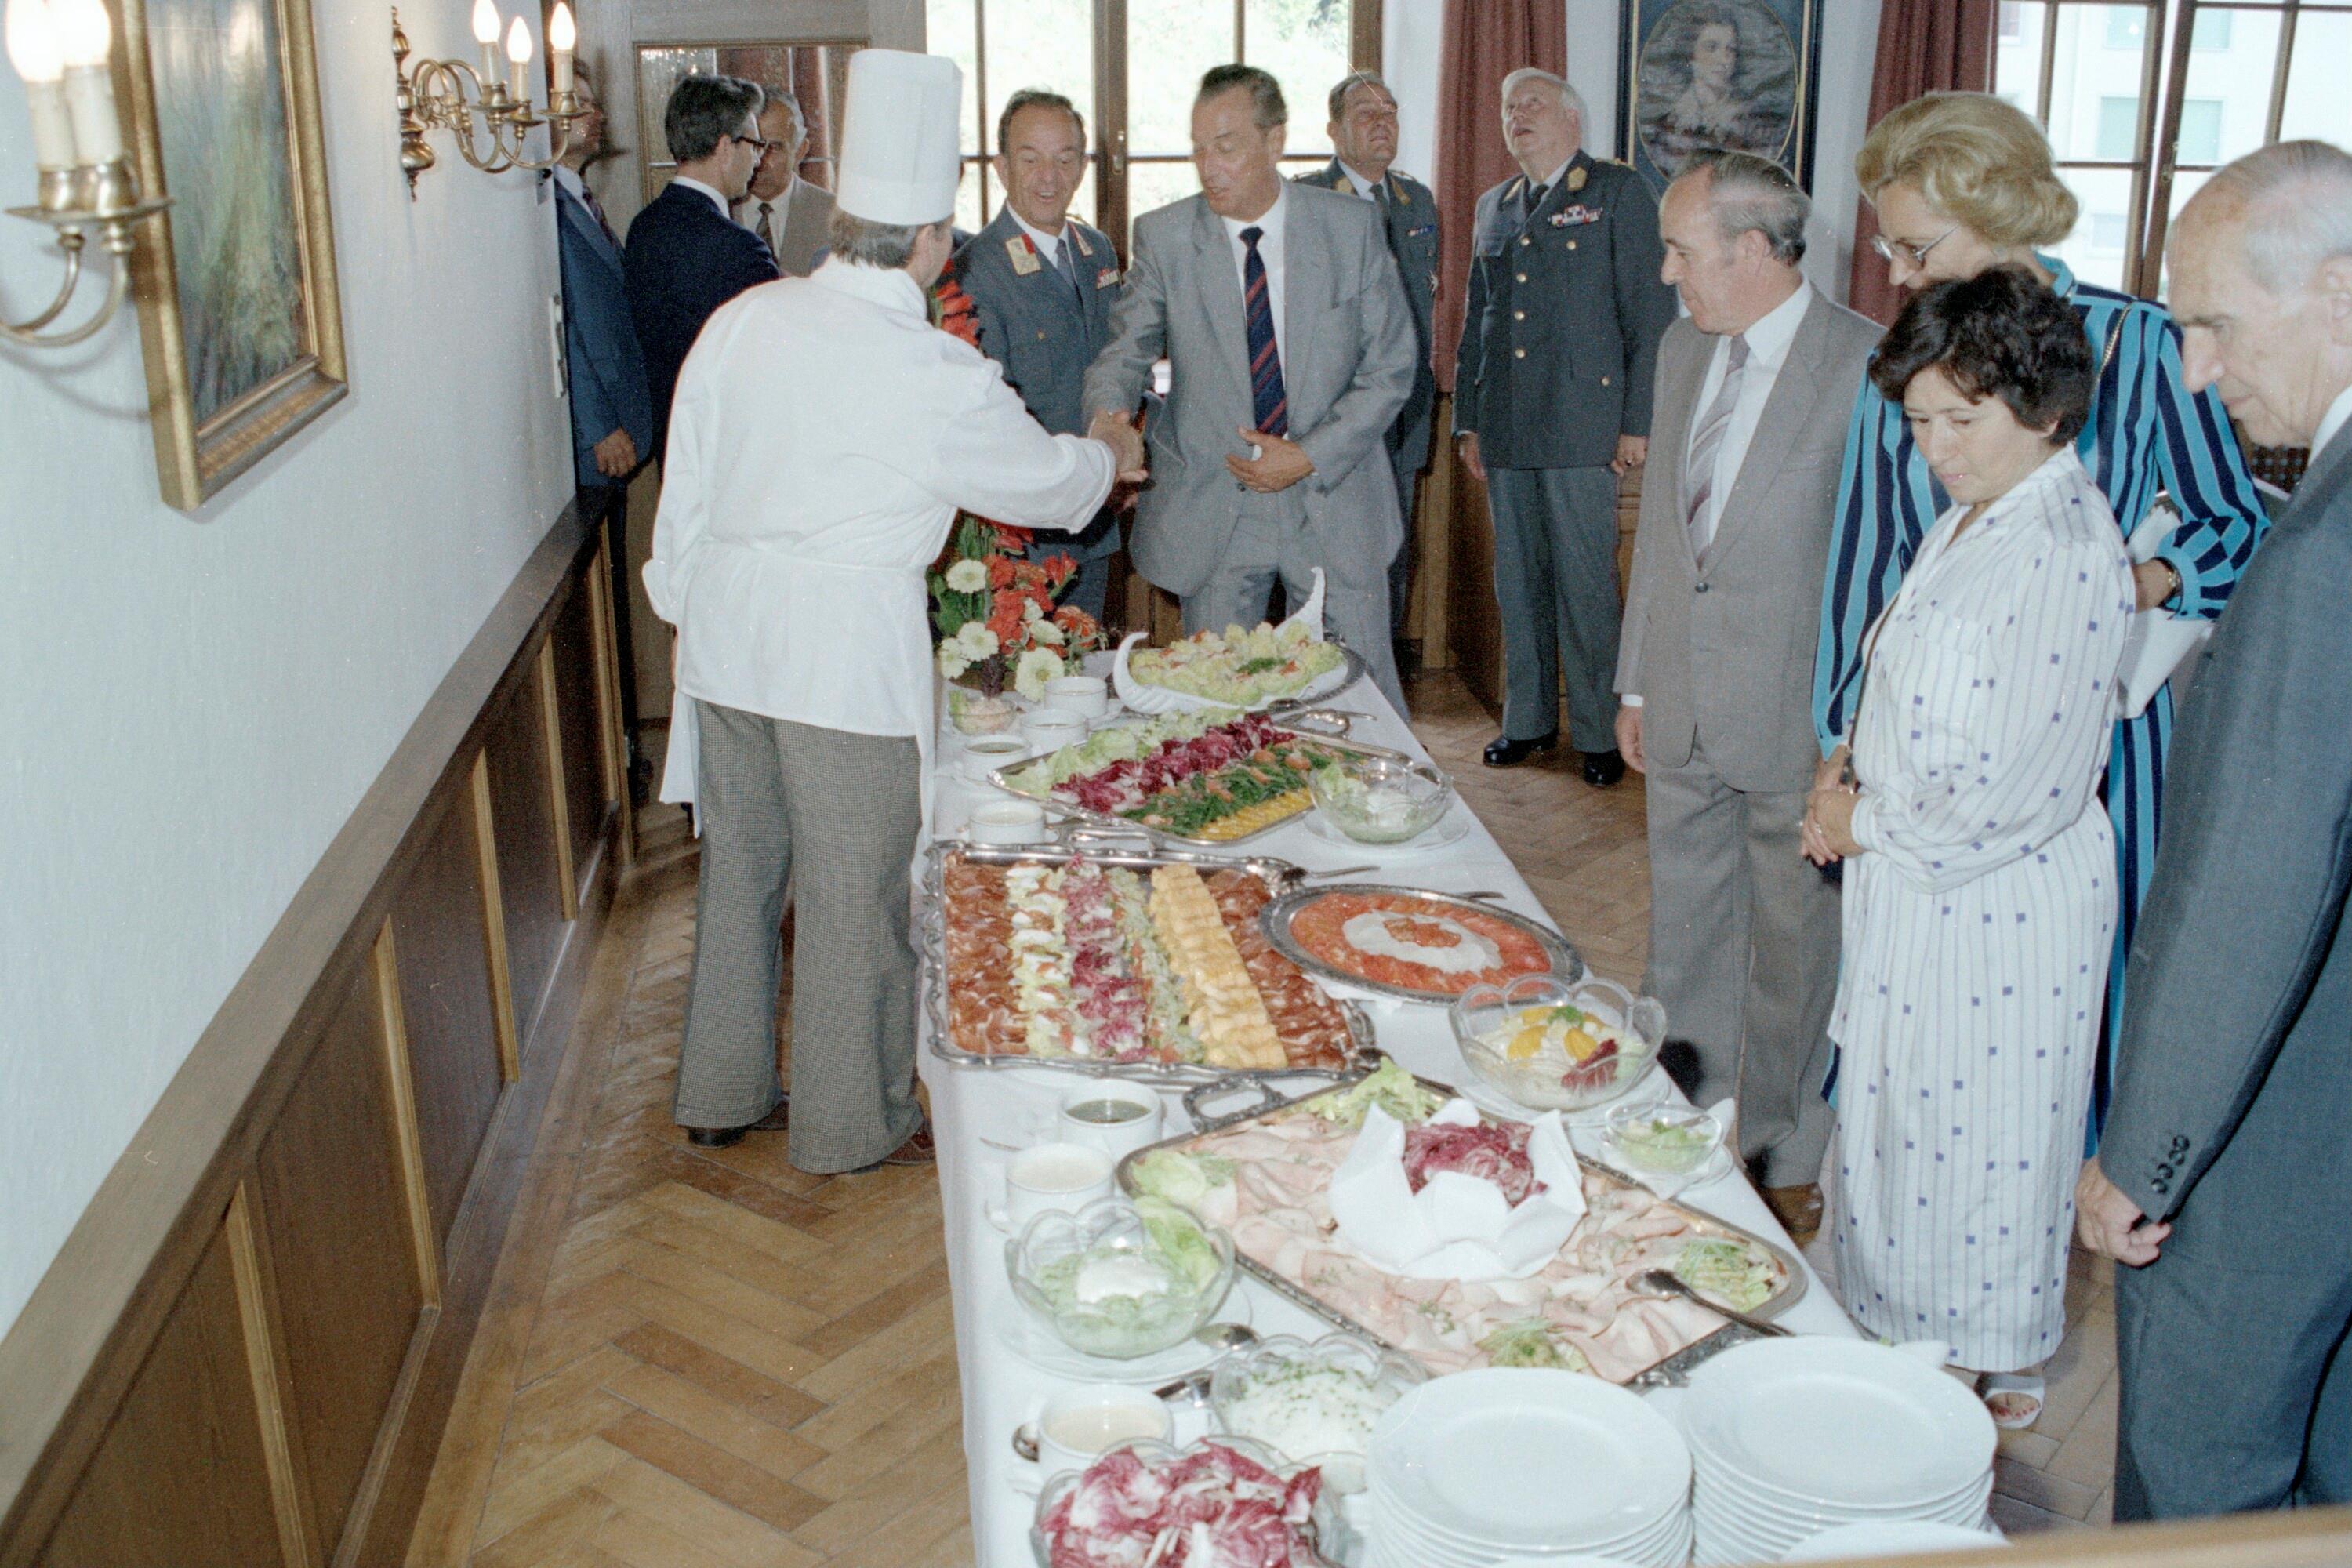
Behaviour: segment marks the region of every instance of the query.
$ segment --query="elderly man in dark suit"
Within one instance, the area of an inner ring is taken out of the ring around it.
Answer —
[[[1402,538],[1384,437],[1411,391],[1414,353],[1409,306],[1373,209],[1328,190],[1285,181],[1278,169],[1287,111],[1277,81],[1255,67],[1223,65],[1205,73],[1192,112],[1193,159],[1202,192],[1138,217],[1126,291],[1113,316],[1113,336],[1085,378],[1087,410],[1130,418],[1162,354],[1171,362],[1171,394],[1150,428],[1151,481],[1140,497],[1130,553],[1147,579],[1180,596],[1188,632],[1263,619],[1277,576],[1297,605],[1323,573],[1325,625],[1363,657],[1377,685],[1401,710],[1405,705],[1391,647],[1387,572]]]
[[[1580,95],[1558,76],[1527,68],[1504,79],[1503,132],[1523,173],[1483,194],[1475,209],[1474,253],[1456,368],[1454,424],[1468,465],[1485,472],[1495,530],[1495,579],[1504,633],[1507,696],[1501,733],[1483,754],[1487,766],[1509,767],[1556,746],[1562,663],[1572,735],[1587,784],[1606,788],[1622,777],[1611,685],[1621,632],[1616,565],[1618,478],[1644,460],[1658,341],[1675,316],[1674,295],[1661,281],[1656,203],[1633,169],[1581,152],[1585,118]]]
[[[1440,245],[1440,217],[1430,188],[1392,168],[1398,147],[1399,122],[1396,100],[1381,77],[1370,71],[1356,71],[1334,86],[1328,97],[1329,125],[1335,157],[1324,168],[1297,178],[1375,204],[1381,215],[1389,248],[1397,264],[1412,319],[1418,359],[1412,393],[1387,433],[1387,446],[1395,472],[1404,539],[1390,568],[1391,630],[1402,654],[1413,557],[1417,493],[1429,458],[1436,387],[1432,361],[1433,320]]]
[[[626,521],[627,483],[652,448],[653,422],[646,373],[627,300],[623,248],[583,174],[603,149],[605,121],[587,70],[575,67],[574,89],[585,118],[576,121],[564,156],[551,174],[557,192],[557,234],[564,302],[565,348],[574,452],[577,508],[584,522],[605,532],[612,576],[619,668],[634,670],[628,615]],[[649,770],[636,757],[636,696],[634,680],[623,680],[620,692],[634,788]]]
[[[978,310],[981,351],[998,363],[1031,413],[1051,434],[1084,435],[1089,426],[1082,395],[1085,374],[1109,337],[1112,309],[1121,296],[1121,272],[1116,252],[1103,233],[1068,216],[1068,208],[1087,169],[1084,121],[1066,96],[1026,89],[1009,98],[999,118],[994,167],[1006,196],[994,220],[956,250],[953,273]],[[1121,544],[1116,514],[1108,507],[1076,538],[1051,537],[1032,544],[1032,558],[1067,553],[1079,563],[1079,574],[1064,599],[1100,621],[1106,609],[1112,559]]]
[[[2294,142],[2253,153],[2211,175],[2174,224],[2169,300],[2181,330],[2185,386],[2211,386],[2252,442],[2312,448],[2301,486],[2242,575],[2207,648],[2168,756],[2163,839],[2128,962],[2115,1091],[2098,1154],[2077,1184],[2077,1227],[2084,1244],[2130,1266],[2116,1271],[2120,1422],[2114,1499],[2117,1521],[2352,1502],[2352,941],[2344,920],[2352,871],[2352,620],[2343,602],[2352,563],[2352,154],[2318,142]]]
[[[653,402],[652,457],[662,457],[678,372],[710,313],[745,289],[780,276],[773,257],[757,237],[730,217],[730,205],[744,195],[767,146],[756,129],[763,95],[756,84],[731,77],[694,75],[678,81],[665,110],[665,138],[677,167],[669,184],[636,216],[630,228],[626,255],[627,289]]]

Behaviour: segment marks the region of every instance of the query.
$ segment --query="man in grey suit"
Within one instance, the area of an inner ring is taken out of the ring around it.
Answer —
[[[1649,974],[1644,984],[1699,1055],[1701,1103],[1735,1096],[1741,1154],[1790,1230],[1803,1241],[1821,1223],[1819,1173],[1832,1122],[1822,1091],[1832,1055],[1826,1027],[1835,991],[1840,940],[1839,894],[1801,855],[1801,822],[1819,759],[1810,711],[1818,624],[1812,588],[1824,571],[1848,421],[1878,326],[1821,296],[1800,273],[1810,202],[1781,168],[1748,153],[1696,155],[1669,188],[1660,212],[1664,270],[1690,313],[1666,331],[1658,353],[1649,456],[1617,669],[1616,746],[1645,775],[1653,895]]]
[[[798,170],[806,152],[809,138],[803,115],[795,97],[782,88],[769,88],[759,122],[761,136],[767,143],[736,216],[767,245],[782,274],[804,278],[813,271],[828,244],[828,229],[835,205],[831,193],[799,177]]]
[[[1385,435],[1412,390],[1414,350],[1410,309],[1374,208],[1349,196],[1283,180],[1278,166],[1287,113],[1276,79],[1255,67],[1220,65],[1204,75],[1192,113],[1193,158],[1202,192],[1137,218],[1126,295],[1112,314],[1113,336],[1085,378],[1087,409],[1131,418],[1157,359],[1171,361],[1171,390],[1150,430],[1151,479],[1140,497],[1129,552],[1146,578],[1181,597],[1187,631],[1262,620],[1277,575],[1297,604],[1323,571],[1326,626],[1361,655],[1381,689],[1402,710],[1404,701],[1391,647],[1387,573],[1402,538]]]
[[[1084,121],[1066,96],[1026,89],[1009,98],[999,118],[994,167],[1005,194],[1004,205],[988,226],[958,247],[951,273],[977,307],[981,351],[998,363],[1033,416],[1052,434],[1085,435],[1088,426],[1082,393],[1086,373],[1108,341],[1122,276],[1115,250],[1102,232],[1068,217],[1068,209],[1087,170]],[[1077,560],[1080,571],[1063,599],[1102,621],[1114,556],[1122,545],[1115,512],[1108,506],[1076,537],[1048,536],[1031,544],[1032,560],[1065,553]]]
[[[2098,1154],[2077,1184],[2077,1230],[2084,1245],[2117,1259],[2119,1434],[2113,1505],[2117,1521],[2352,1501],[2352,943],[2344,917],[2352,872],[2352,620],[2344,605],[2352,552],[2352,155],[2317,141],[2275,143],[2215,173],[2172,227],[2169,281],[2189,390],[2212,386],[2252,442],[2312,448],[2306,475],[2242,576],[2204,653],[2168,755],[2163,840],[2128,960],[2115,1089]]]
[[[1398,147],[1399,120],[1396,100],[1382,79],[1371,71],[1357,71],[1343,79],[1329,92],[1329,132],[1336,155],[1324,168],[1297,178],[1374,204],[1381,216],[1389,248],[1397,264],[1412,314],[1417,358],[1412,393],[1388,430],[1386,442],[1396,478],[1404,540],[1390,567],[1389,581],[1392,638],[1402,648],[1411,584],[1417,494],[1429,458],[1436,387],[1432,361],[1433,300],[1437,280],[1441,232],[1438,209],[1429,187],[1392,168]]]
[[[1656,206],[1638,174],[1622,163],[1594,160],[1580,150],[1585,119],[1580,96],[1558,76],[1527,68],[1504,79],[1503,132],[1523,173],[1483,194],[1475,211],[1474,253],[1456,366],[1454,425],[1467,464],[1486,477],[1495,531],[1494,576],[1504,633],[1506,696],[1501,734],[1484,752],[1487,766],[1514,766],[1556,746],[1562,663],[1573,742],[1588,784],[1607,788],[1622,777],[1610,683],[1619,640],[1617,479],[1644,459],[1658,340],[1675,316],[1673,293],[1661,282]]]

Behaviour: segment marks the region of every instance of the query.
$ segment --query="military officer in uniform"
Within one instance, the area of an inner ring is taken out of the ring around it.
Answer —
[[[1658,341],[1675,316],[1675,294],[1660,279],[1663,261],[1656,203],[1633,169],[1581,152],[1584,112],[1579,94],[1558,76],[1527,68],[1504,79],[1503,132],[1523,173],[1483,194],[1475,209],[1473,259],[1456,369],[1454,429],[1468,465],[1485,473],[1496,531],[1495,576],[1505,638],[1506,699],[1502,733],[1483,753],[1488,766],[1509,767],[1556,746],[1560,669],[1564,662],[1572,740],[1589,785],[1610,787],[1625,770],[1615,743],[1612,683],[1620,628],[1616,563],[1618,478],[1644,460]]]
[[[1009,99],[1000,117],[994,167],[1006,198],[993,222],[959,246],[953,263],[955,276],[978,310],[981,351],[998,363],[1033,416],[1051,433],[1083,435],[1088,426],[1081,397],[1086,371],[1109,337],[1110,311],[1122,293],[1120,263],[1104,234],[1066,216],[1087,166],[1084,121],[1066,96],[1025,89]],[[1079,562],[1079,574],[1063,601],[1103,619],[1113,557],[1122,545],[1115,510],[1108,506],[1076,537],[1041,540],[1032,545],[1032,558],[1067,553]]]
[[[1399,143],[1397,101],[1382,79],[1371,71],[1356,71],[1330,90],[1328,132],[1336,152],[1327,167],[1297,178],[1376,204],[1383,216],[1387,244],[1398,265],[1412,317],[1418,357],[1412,394],[1387,432],[1386,446],[1395,469],[1404,541],[1390,568],[1390,609],[1394,640],[1402,645],[1413,557],[1417,491],[1430,455],[1436,384],[1432,365],[1433,319],[1440,247],[1439,214],[1430,188],[1392,168]],[[1401,668],[1409,662],[1400,649]]]

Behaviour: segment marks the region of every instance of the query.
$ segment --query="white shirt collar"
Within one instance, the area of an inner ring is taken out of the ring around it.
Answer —
[[[1357,195],[1364,199],[1373,199],[1374,190],[1385,181],[1370,179],[1341,160],[1334,159],[1353,186]]]
[[[722,216],[731,217],[730,204],[719,190],[701,182],[683,175],[673,176],[674,184],[700,193],[712,203]]]
[[[585,202],[585,190],[584,182],[581,174],[568,165],[559,163],[551,170],[552,175],[557,184],[571,195]]]
[[[1247,222],[1229,217],[1222,219],[1230,237],[1237,243],[1244,229],[1255,227],[1262,231],[1259,245],[1262,256],[1269,247],[1280,247],[1285,230],[1288,181],[1283,180],[1273,206],[1258,217]]]
[[[1066,218],[1062,235],[1051,236],[1029,224],[1008,202],[1004,208],[1038,252],[1049,265],[1058,265],[1058,248],[1065,244],[1069,224]]]
[[[1790,298],[1758,320],[1744,333],[1748,348],[1748,363],[1777,370],[1786,355],[1810,304],[1812,292],[1811,285],[1801,280]]]
[[[787,213],[800,182],[796,174],[781,193],[764,199],[748,192],[744,202],[749,210],[755,213],[763,203],[770,207],[779,221]]]
[[[904,268],[877,268],[851,262],[830,253],[811,276],[811,280],[842,294],[866,300],[893,312],[924,317],[929,313],[924,292]]]
[[[2352,385],[2347,385],[2334,399],[2321,420],[2310,447],[2311,456],[2315,459],[2352,420]]]
[[[1570,157],[1559,165],[1540,183],[1545,187],[1547,195],[1553,190],[1558,188],[1560,183],[1565,177],[1577,154],[1572,153]]]

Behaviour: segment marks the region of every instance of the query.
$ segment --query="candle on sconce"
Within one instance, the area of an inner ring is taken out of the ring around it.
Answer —
[[[517,16],[507,36],[506,50],[509,65],[509,86],[512,98],[517,104],[528,105],[530,100],[528,66],[532,55],[532,41],[521,16]]]
[[[104,164],[121,156],[123,151],[119,116],[113,97],[110,64],[112,25],[101,0],[49,0],[58,56],[64,67],[64,90],[78,160],[84,164]]]
[[[555,94],[569,94],[574,90],[573,71],[574,53],[577,42],[576,25],[570,7],[563,0],[558,0],[549,24],[548,41],[551,53],[551,91]]]
[[[476,0],[471,17],[472,30],[480,48],[481,63],[479,89],[486,97],[493,91],[499,81],[497,49],[500,30],[500,17],[493,0]]]
[[[11,63],[26,87],[37,164],[45,170],[71,169],[78,161],[71,118],[62,81],[64,68],[54,17],[47,0],[8,0],[5,23],[5,47]]]

